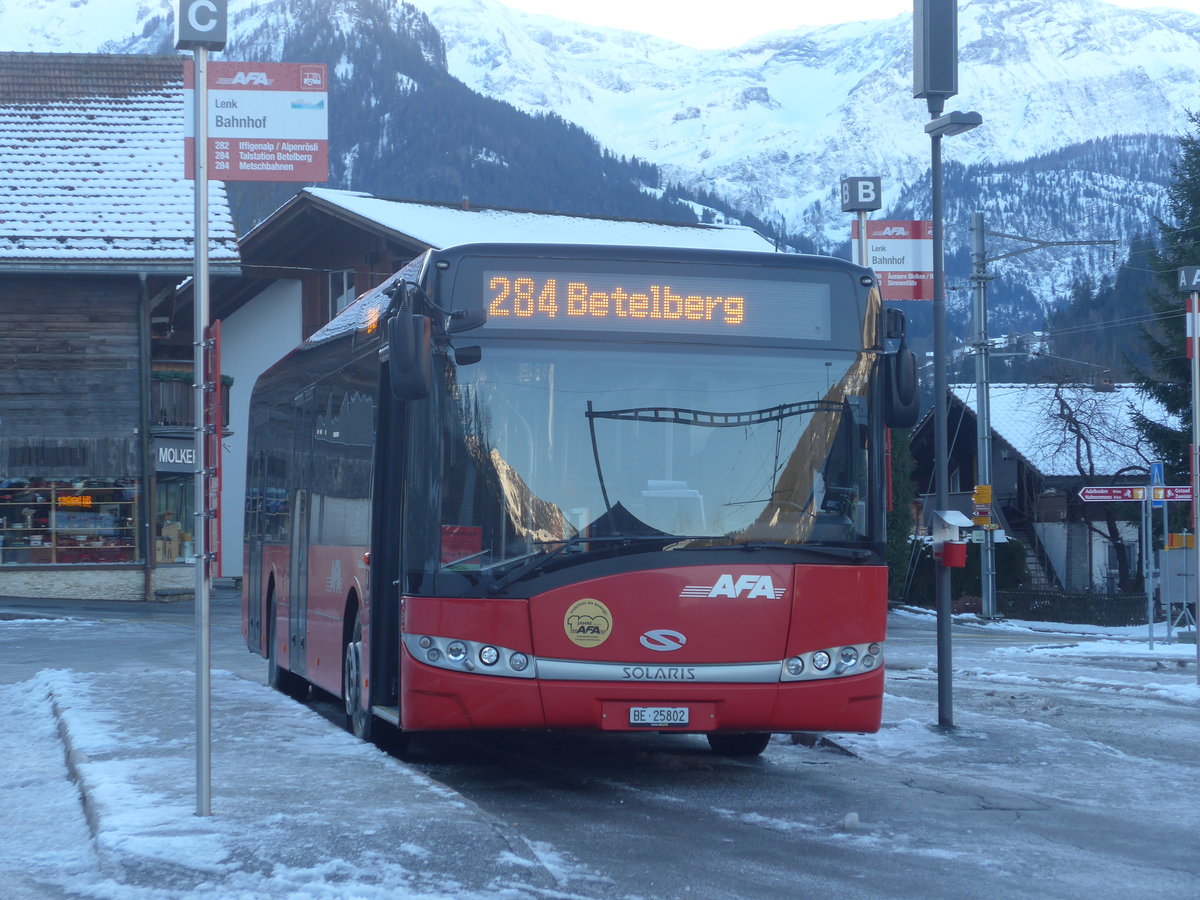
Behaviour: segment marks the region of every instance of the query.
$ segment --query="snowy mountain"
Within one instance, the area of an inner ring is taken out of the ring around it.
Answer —
[[[820,229],[831,227],[813,206],[832,203],[839,178],[845,174],[882,175],[889,198],[895,198],[928,167],[929,143],[921,128],[928,117],[924,102],[912,99],[912,16],[776,33],[731,50],[696,50],[640,35],[593,28],[511,10],[491,0],[409,0],[427,13],[445,41],[451,73],[481,92],[533,111],[553,111],[580,125],[610,147],[666,166],[670,173],[761,210],[772,207],[791,221],[811,220]],[[1169,10],[1126,10],[1095,0],[960,0],[960,95],[949,103],[983,113],[985,126],[947,146],[947,154],[965,164],[1015,162],[1072,144],[1117,135],[1178,133],[1200,82],[1200,17]]]
[[[842,176],[882,175],[886,217],[928,217],[929,146],[926,105],[912,98],[912,16],[775,33],[730,50],[696,50],[642,35],[601,29],[510,10],[490,0],[410,0],[426,11],[445,41],[450,71],[472,87],[525,109],[555,111],[615,148],[660,164],[667,179],[721,196],[769,221],[786,222],[786,231],[811,235],[822,250],[837,251],[847,239],[848,223],[835,194]],[[1174,9],[1128,10],[1096,0],[960,0],[960,93],[947,107],[981,111],[984,127],[943,143],[946,163],[968,167],[962,184],[947,184],[947,246],[952,256],[969,246],[969,213],[982,210],[990,230],[1051,240],[1120,240],[1121,251],[1102,246],[1029,255],[995,268],[1010,280],[994,288],[1010,307],[1032,313],[1055,303],[1078,277],[1110,275],[1133,234],[1152,232],[1154,220],[1167,214],[1162,188],[1170,178],[1171,140],[1186,129],[1186,113],[1200,93],[1200,17]],[[965,276],[967,267],[950,261],[950,276]],[[1008,243],[993,255],[1021,247]]]
[[[230,0],[231,42],[225,58],[296,60],[332,58],[334,79],[348,86],[338,110],[353,106],[354,127],[331,185],[387,192],[377,180],[404,170],[388,158],[400,148],[420,152],[398,106],[448,76],[505,105],[576,124],[616,155],[634,155],[658,166],[666,181],[718,196],[791,234],[807,235],[823,251],[845,253],[849,222],[835,198],[840,177],[882,175],[886,217],[927,217],[929,150],[925,103],[912,98],[912,16],[769,34],[732,50],[697,50],[652,37],[524,13],[487,0],[333,0]],[[1174,137],[1186,130],[1186,112],[1200,94],[1200,17],[1172,9],[1128,10],[1096,0],[960,0],[960,93],[947,106],[982,112],[984,127],[945,142],[949,282],[964,277],[970,212],[984,211],[990,230],[1045,240],[1130,240],[1164,216]],[[172,0],[0,0],[0,49],[169,52]],[[1085,273],[1098,280],[1110,274],[1125,251],[1100,246],[1032,253],[996,264],[992,295],[1003,311],[996,327],[1033,324]],[[499,176],[515,147],[502,145],[510,126],[491,128],[490,146],[473,146],[459,165],[493,164]],[[449,128],[466,100],[443,92],[436,112]],[[1021,247],[990,237],[989,256]],[[951,295],[952,316],[960,316],[966,292]],[[611,185],[630,174],[614,171],[606,176]]]

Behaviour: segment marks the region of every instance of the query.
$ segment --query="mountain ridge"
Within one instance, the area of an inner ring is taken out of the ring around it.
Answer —
[[[396,196],[457,201],[459,192],[486,191],[490,203],[531,208],[569,198],[574,210],[671,219],[688,213],[672,201],[678,184],[689,198],[708,197],[749,213],[775,231],[812,240],[805,248],[846,256],[850,217],[839,210],[838,183],[844,176],[881,175],[886,203],[879,218],[928,218],[929,191],[925,104],[911,98],[911,15],[772,33],[727,50],[697,50],[646,35],[588,26],[510,9],[490,0],[260,0],[253,2],[230,2],[231,52],[262,60],[307,59],[329,62],[339,129],[331,185]],[[1186,127],[1187,104],[1200,95],[1200,17],[1174,9],[1128,10],[1094,0],[964,0],[960,5],[960,92],[949,104],[982,112],[984,127],[945,141],[947,270],[950,287],[967,278],[970,212],[983,211],[990,229],[1040,240],[1118,240],[1124,249],[1164,217],[1175,139]],[[27,0],[19,6],[0,0],[0,12],[25,17],[32,25],[10,31],[8,42],[39,41],[64,28],[55,48],[169,53],[174,0],[144,0],[133,11],[126,0]],[[1111,247],[1100,244],[999,260],[991,292],[997,328],[1032,327],[1085,276],[1098,283],[1116,272]],[[965,320],[969,291],[950,293],[951,325]],[[70,46],[90,34],[109,36],[95,48]],[[104,12],[106,30],[88,32],[70,17],[94,26]],[[1017,247],[992,238],[998,256]],[[525,179],[525,168],[541,169],[547,178]]]

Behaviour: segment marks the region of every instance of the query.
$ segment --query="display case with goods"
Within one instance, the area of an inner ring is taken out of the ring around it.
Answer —
[[[121,563],[137,561],[140,557],[137,545],[137,489],[135,484],[118,479],[83,478],[71,480],[38,480],[18,478],[0,478],[0,565],[73,564]]]

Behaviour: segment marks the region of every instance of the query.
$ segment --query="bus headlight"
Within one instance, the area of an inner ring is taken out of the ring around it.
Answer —
[[[855,667],[859,658],[858,650],[852,646],[845,646],[838,652],[838,663],[836,669],[837,674],[843,673]]]
[[[800,652],[786,658],[780,664],[780,680],[784,682],[809,682],[864,675],[869,671],[883,668],[882,644],[878,642],[838,646],[817,650]]]
[[[501,646],[460,638],[405,633],[401,636],[404,645],[413,658],[430,665],[460,673],[471,673],[513,678],[532,679],[537,678],[537,667],[536,658],[524,652]]]

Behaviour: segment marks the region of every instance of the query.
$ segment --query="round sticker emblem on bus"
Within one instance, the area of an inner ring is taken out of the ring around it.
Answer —
[[[585,598],[577,601],[568,608],[564,617],[564,629],[569,639],[579,646],[587,648],[598,646],[608,638],[612,627],[612,619],[610,611],[606,605],[599,600]]]

